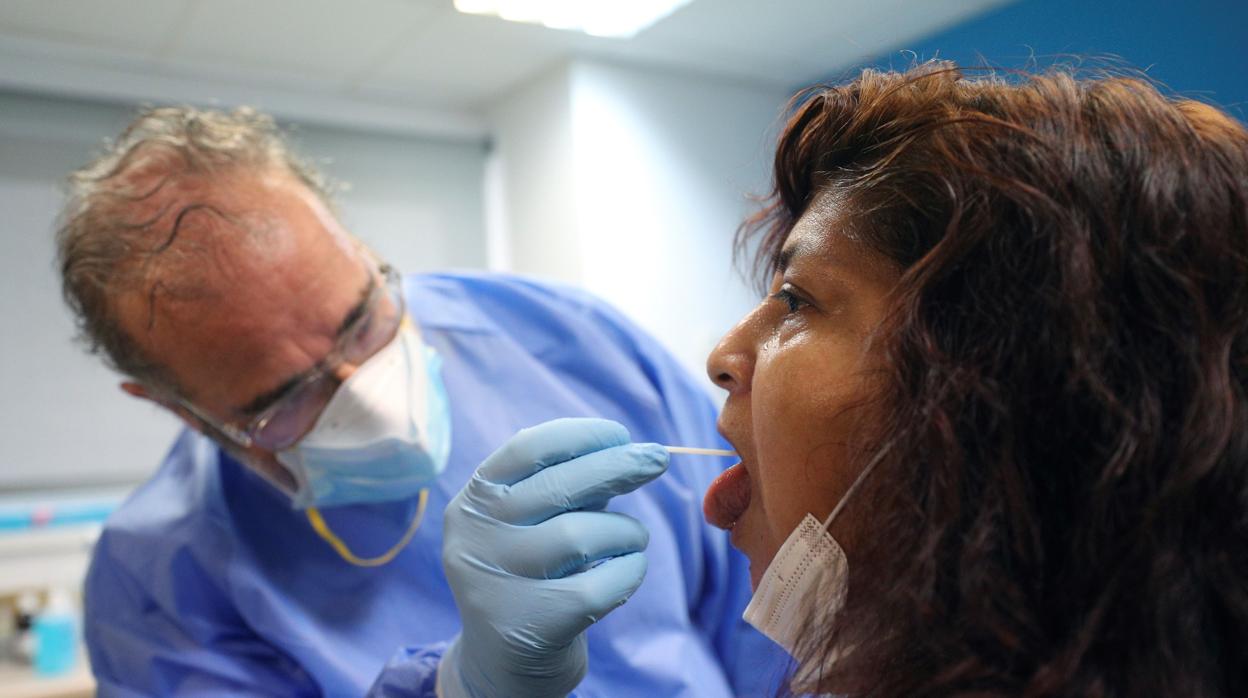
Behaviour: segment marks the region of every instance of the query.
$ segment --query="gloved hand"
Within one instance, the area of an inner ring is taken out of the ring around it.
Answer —
[[[637,519],[603,510],[610,497],[631,491],[665,472],[668,460],[667,450],[655,444],[630,444],[627,430],[619,423],[598,419],[560,419],[521,431],[484,461],[470,481],[445,509],[443,564],[460,612],[463,628],[439,664],[438,691],[443,698],[514,698],[564,696],[579,683],[588,668],[584,630],[629,598],[645,576],[648,533]]]

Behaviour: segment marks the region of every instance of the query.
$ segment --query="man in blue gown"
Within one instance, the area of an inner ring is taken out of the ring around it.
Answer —
[[[125,376],[124,390],[173,410],[193,428],[182,433],[156,474],[110,518],[95,551],[86,586],[86,640],[102,696],[209,695],[434,695],[442,656],[462,625],[441,561],[443,512],[483,460],[519,430],[558,417],[600,417],[624,424],[633,440],[708,446],[720,443],[711,402],[660,347],[613,310],[582,292],[517,277],[477,274],[394,275],[341,228],[313,174],[290,155],[268,119],[254,113],[159,109],[142,114],[109,153],[76,173],[58,240],[65,290],[87,341]],[[587,629],[589,669],[574,695],[620,697],[761,695],[775,679],[779,653],[740,619],[750,591],[746,564],[700,516],[700,497],[722,463],[677,455],[665,476],[611,501],[608,509],[635,517],[650,533],[646,577],[629,602]],[[400,355],[420,365],[412,379],[414,400],[421,465],[399,473],[359,444],[334,452],[358,425],[329,425],[328,410],[350,422],[361,408],[341,405],[345,385],[362,404],[394,387],[378,356]],[[522,615],[528,602],[520,589],[511,604]],[[343,452],[359,454],[359,463],[332,460]],[[371,389],[354,372],[373,375]]]

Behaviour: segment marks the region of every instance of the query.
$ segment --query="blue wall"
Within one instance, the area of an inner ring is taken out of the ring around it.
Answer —
[[[1020,0],[939,33],[896,49],[913,49],[923,60],[937,55],[964,65],[981,65],[985,60],[992,65],[1009,68],[1026,67],[1033,52],[1042,67],[1067,54],[1091,57],[1113,56],[1136,68],[1147,69],[1148,74],[1178,93],[1220,105],[1242,120],[1248,120],[1248,0]],[[899,68],[908,64],[906,58],[895,52],[868,62],[890,63]]]

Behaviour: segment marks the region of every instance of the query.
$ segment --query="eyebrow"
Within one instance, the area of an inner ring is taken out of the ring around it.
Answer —
[[[778,272],[784,272],[790,264],[797,251],[795,246],[786,246],[780,251],[775,260],[774,266],[774,270]]]
[[[824,253],[816,246],[806,241],[799,240],[788,244],[776,255],[775,272],[784,275],[789,268],[795,263],[808,258],[817,257],[819,266],[833,268],[841,272],[835,275],[822,276],[819,284],[834,284],[843,292],[851,287],[845,285],[843,276],[848,269],[851,274],[853,268],[848,266],[843,258]]]
[[[237,411],[248,416],[257,414],[282,398],[305,380],[309,376],[322,369],[323,359],[308,369],[297,374],[282,382],[279,386],[260,395]],[[369,281],[362,290],[359,301],[348,311],[335,333],[335,342],[339,339],[351,328],[353,324],[367,312],[369,301],[377,282],[374,276],[370,274]]]

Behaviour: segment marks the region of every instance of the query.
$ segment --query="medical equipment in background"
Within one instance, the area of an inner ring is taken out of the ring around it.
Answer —
[[[36,675],[42,677],[54,677],[68,674],[75,668],[78,653],[80,620],[77,606],[68,590],[58,588],[50,591],[44,606],[34,619],[31,628],[33,640],[33,664]]]
[[[49,491],[6,494],[0,498],[0,683],[0,694],[7,698],[77,698],[94,695],[95,686],[84,656],[81,640],[81,600],[79,591],[102,521],[115,510],[129,488],[108,488],[72,491]]]

